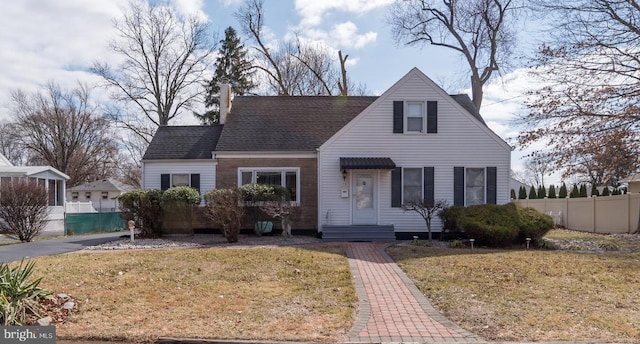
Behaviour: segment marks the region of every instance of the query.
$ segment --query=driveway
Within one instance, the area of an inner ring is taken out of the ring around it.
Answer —
[[[5,245],[0,245],[0,262],[6,262],[17,261],[25,258],[66,253],[80,250],[88,246],[92,246],[97,245],[111,241],[116,240],[122,236],[127,236],[129,232],[113,232],[111,233],[106,233],[89,235],[73,236],[24,243]]]

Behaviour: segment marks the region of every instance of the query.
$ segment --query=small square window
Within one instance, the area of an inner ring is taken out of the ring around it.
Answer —
[[[71,197],[72,195],[72,199],[77,200],[79,196],[78,192],[72,192]]]
[[[101,193],[102,199],[108,199],[108,192],[103,192]]]
[[[90,199],[91,197],[91,192],[85,192],[85,198]]]

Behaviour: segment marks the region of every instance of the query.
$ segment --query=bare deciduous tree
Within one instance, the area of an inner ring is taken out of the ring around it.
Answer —
[[[14,179],[8,182],[3,181],[2,185],[0,185],[0,227],[7,236],[20,240],[22,242],[29,242],[43,230],[46,224],[48,201],[47,193],[44,187],[37,184],[37,182],[24,178],[26,179]]]
[[[15,114],[12,125],[16,132],[16,139],[20,148],[28,152],[29,164],[49,165],[67,174],[72,178],[66,184],[71,187],[82,183],[111,176],[115,166],[118,149],[114,141],[110,121],[97,115],[96,110],[89,102],[90,92],[86,86],[81,85],[70,91],[65,91],[51,81],[42,92],[27,94],[21,91],[13,91],[12,98]]]
[[[526,126],[518,138],[519,145],[526,147],[536,142],[545,143],[548,152],[556,157],[556,164],[564,168],[565,176],[575,173],[595,183],[610,183],[618,177],[599,177],[592,174],[597,164],[592,158],[600,155],[610,140],[617,141],[622,133],[631,133],[618,144],[624,141],[626,154],[634,158],[638,151],[637,134],[640,128],[640,54],[637,47],[640,42],[640,3],[634,0],[580,0],[576,1],[558,0],[538,0],[539,12],[547,13],[549,21],[554,24],[547,37],[547,43],[539,51],[532,74],[539,88],[530,92],[527,102],[530,111],[518,120]],[[637,159],[629,159],[635,163],[634,170],[639,168]],[[621,166],[622,171],[628,167]]]
[[[166,125],[184,110],[192,110],[205,94],[202,85],[212,49],[208,42],[206,25],[195,18],[181,18],[172,8],[165,4],[149,5],[145,2],[136,2],[132,0],[122,20],[113,23],[121,38],[110,43],[110,49],[124,60],[115,67],[106,62],[95,62],[92,71],[101,77],[112,92],[112,99],[117,103],[123,105],[126,110],[112,113],[114,119],[149,142],[153,134],[141,129],[141,123],[152,123],[155,127]]]
[[[9,121],[3,121],[0,125],[0,153],[10,161],[10,163],[17,166],[26,165],[29,160],[28,153],[20,147],[19,140],[19,132],[16,127],[15,124]]]
[[[480,109],[483,97],[483,87],[491,78],[506,62],[511,55],[515,39],[513,22],[516,8],[514,0],[436,0],[406,0],[397,2],[392,6],[389,20],[392,26],[393,34],[398,42],[403,42],[408,45],[432,45],[454,50],[462,54],[470,69],[470,77],[473,103]]]
[[[235,14],[244,34],[250,37],[255,44],[254,49],[257,54],[256,68],[264,75],[269,87],[269,92],[279,95],[349,95],[349,90],[353,90],[352,94],[366,93],[366,89],[363,85],[355,86],[348,79],[346,68],[346,62],[348,55],[343,55],[341,51],[337,52],[340,64],[339,71],[335,66],[331,50],[324,46],[305,42],[298,37],[295,43],[278,41],[272,47],[273,42],[265,41],[263,0],[246,0],[242,7]]]
[[[403,211],[412,211],[417,213],[421,215],[425,222],[428,232],[428,240],[432,242],[432,232],[431,225],[433,217],[441,211],[449,206],[447,200],[431,200],[417,199],[419,200],[412,201],[402,204]]]

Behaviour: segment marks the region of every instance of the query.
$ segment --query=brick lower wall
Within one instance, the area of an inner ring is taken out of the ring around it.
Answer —
[[[292,223],[292,229],[306,230],[317,229],[318,210],[317,183],[318,179],[317,174],[317,159],[313,158],[287,158],[277,159],[271,158],[267,159],[245,158],[239,159],[218,159],[218,163],[216,171],[217,178],[216,183],[216,188],[237,187],[238,183],[238,168],[241,167],[259,168],[264,167],[281,167],[300,168],[300,198],[301,213],[300,218]],[[274,221],[274,225],[278,225],[278,221]]]

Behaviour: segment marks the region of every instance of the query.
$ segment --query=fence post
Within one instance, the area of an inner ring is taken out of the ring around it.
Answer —
[[[593,223],[592,224],[593,232],[596,233],[596,197],[591,196],[592,204],[592,214],[593,212],[592,219]]]

